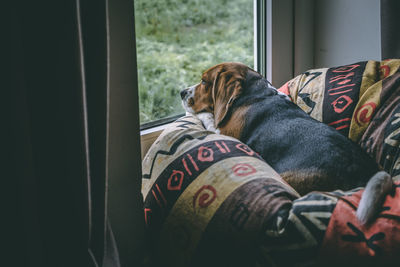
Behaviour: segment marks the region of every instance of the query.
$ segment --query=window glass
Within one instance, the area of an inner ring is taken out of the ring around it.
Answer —
[[[141,123],[158,120],[170,116],[184,113],[180,100],[179,91],[184,88],[199,82],[202,72],[213,65],[227,61],[235,61],[244,63],[252,67],[254,63],[253,54],[253,1],[243,0],[135,0],[135,18],[139,90],[140,116]]]

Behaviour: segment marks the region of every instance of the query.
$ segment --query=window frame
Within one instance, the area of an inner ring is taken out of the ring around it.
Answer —
[[[271,0],[254,0],[254,13],[253,11],[254,17],[254,69],[267,78],[267,63],[269,58],[267,48],[267,43],[270,31],[267,30],[270,25],[267,20],[271,16],[268,16],[268,10],[270,10]]]
[[[271,55],[270,42],[268,45],[267,40],[270,40],[271,30],[271,23],[267,23],[271,13],[272,0],[253,0],[254,16],[254,69],[259,72],[265,77],[270,80],[271,78],[271,74],[268,75],[268,70],[270,65],[271,57],[267,55]],[[171,123],[180,117],[184,116],[184,114],[180,114],[141,124],[140,126],[141,146],[141,151],[142,159],[147,152],[151,145],[157,138],[162,131]]]

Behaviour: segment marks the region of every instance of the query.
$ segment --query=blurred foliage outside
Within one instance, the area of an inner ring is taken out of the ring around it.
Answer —
[[[253,67],[253,1],[245,0],[134,0],[135,14],[137,55],[139,89],[140,117],[141,123],[152,121],[181,113],[184,113],[179,95],[179,91],[189,86],[199,82],[203,71],[216,64],[229,61],[241,62]]]

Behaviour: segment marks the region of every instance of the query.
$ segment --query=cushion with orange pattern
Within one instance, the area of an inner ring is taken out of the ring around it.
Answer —
[[[366,61],[338,67],[315,69],[309,70],[289,81],[278,90],[290,96],[292,101],[313,117],[318,120],[330,125],[358,144],[368,153],[396,180],[400,179],[400,59],[395,59],[381,61]]]
[[[400,243],[398,234],[400,216],[397,204],[400,198],[400,188],[397,187],[392,196],[388,196],[384,207],[376,222],[366,228],[357,224],[355,210],[362,190],[358,189],[347,192],[314,192],[301,197],[281,179],[279,175],[252,150],[236,139],[206,131],[199,120],[191,115],[177,120],[163,132],[152,146],[145,157],[142,166],[143,182],[144,212],[148,243],[146,265],[151,266],[287,266],[300,265],[319,266],[334,262],[343,265],[350,262],[394,263],[400,260],[400,256],[397,252]]]
[[[267,222],[272,220],[277,213],[289,211],[292,201],[299,196],[288,184],[251,149],[236,139],[206,131],[197,117],[187,116],[176,121],[162,133],[150,149],[143,161],[143,188],[145,221],[155,256],[150,258],[159,260],[154,266],[220,266],[224,265],[243,266],[255,261],[256,241],[260,238]]]

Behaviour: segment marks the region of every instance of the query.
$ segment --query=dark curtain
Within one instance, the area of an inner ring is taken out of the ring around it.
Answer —
[[[9,193],[3,215],[6,225],[3,229],[3,244],[7,246],[1,265],[10,266],[119,266],[119,257],[107,213],[107,142],[109,90],[108,73],[108,24],[106,0],[90,1],[29,1],[11,1],[2,9],[5,15],[2,25],[5,29],[2,40],[6,43],[5,56],[2,63],[8,69],[2,83],[3,114],[6,118],[3,130],[7,135],[6,140],[3,174],[3,188]]]
[[[400,58],[400,36],[399,32],[400,28],[400,22],[399,18],[400,12],[400,1],[396,0],[381,0],[381,47],[382,59]]]

